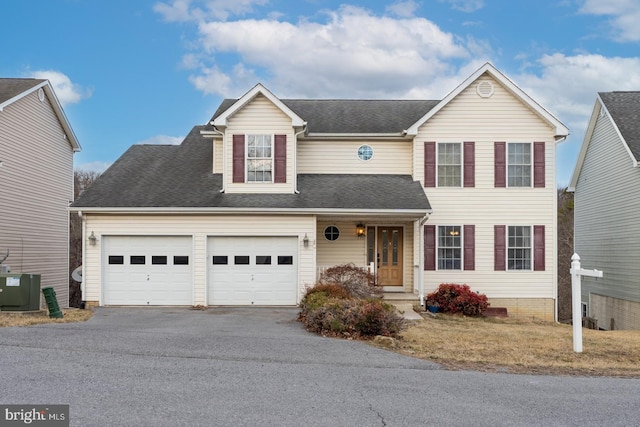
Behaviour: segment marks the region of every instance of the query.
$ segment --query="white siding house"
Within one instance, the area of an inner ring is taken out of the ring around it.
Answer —
[[[599,329],[640,329],[640,235],[640,222],[637,217],[640,204],[635,192],[640,186],[640,170],[637,165],[640,154],[640,92],[610,92],[598,94],[572,179],[570,190],[574,191],[574,238],[575,250],[585,268],[595,268],[603,270],[604,276],[598,279],[583,277],[582,302],[585,314],[597,320]]]
[[[184,273],[173,288],[176,304],[183,306],[187,293],[193,305],[295,305],[324,268],[346,263],[374,269],[387,296],[422,302],[441,283],[467,283],[476,291],[486,293],[492,304],[508,308],[510,315],[554,320],[556,299],[555,146],[567,136],[568,129],[490,64],[485,64],[442,100],[328,100],[280,99],[259,83],[241,98],[224,100],[207,125],[195,127],[180,146],[136,146],[131,148],[74,203],[72,210],[81,212],[86,236],[96,236],[85,251],[86,300],[91,304],[165,305],[171,287],[163,277],[169,265]],[[176,258],[169,248],[191,242],[191,250]],[[124,282],[136,283],[128,301],[120,290]],[[138,254],[128,253],[120,243],[129,240],[138,248]]]
[[[73,154],[81,148],[48,81],[35,79],[12,79],[0,78],[0,180],[2,184],[0,194],[0,261],[9,253],[3,264],[10,267],[12,273],[24,272],[41,275],[41,287],[54,287],[60,307],[68,307],[69,291],[69,250],[68,246],[69,226],[68,206],[73,199]]]

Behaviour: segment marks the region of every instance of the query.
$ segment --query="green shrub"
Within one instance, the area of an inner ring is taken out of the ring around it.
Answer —
[[[427,295],[426,302],[427,306],[432,305],[437,305],[440,312],[449,313],[461,313],[468,316],[480,316],[486,310],[489,305],[486,295],[473,292],[468,285],[450,284],[441,284],[437,291]]]
[[[360,298],[366,298],[374,296],[378,296],[382,294],[381,286],[377,286],[375,275],[370,273],[365,269],[356,266],[351,263],[331,267],[325,270],[321,275],[318,282],[320,284],[336,284],[341,286],[348,292],[350,296]]]

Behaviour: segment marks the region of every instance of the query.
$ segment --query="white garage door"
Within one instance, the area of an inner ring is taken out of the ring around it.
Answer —
[[[193,287],[192,274],[192,237],[158,236],[105,236],[103,240],[103,255],[104,277],[103,284],[104,304],[109,305],[193,305],[192,291]]]
[[[208,241],[208,305],[297,305],[297,237],[211,237]]]

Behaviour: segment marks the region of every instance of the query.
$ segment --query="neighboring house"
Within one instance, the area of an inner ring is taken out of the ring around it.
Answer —
[[[12,273],[20,272],[41,274],[41,286],[55,288],[58,303],[62,307],[68,307],[69,291],[69,204],[73,199],[73,156],[81,147],[48,80],[0,78],[0,261],[9,253],[3,264],[10,267]]]
[[[76,201],[72,209],[81,212],[85,229],[85,299],[92,305],[296,305],[324,268],[345,263],[374,268],[388,298],[407,299],[417,302],[443,282],[466,283],[475,291],[486,293],[494,306],[506,306],[511,314],[554,320],[556,296],[556,204],[555,171],[556,144],[567,136],[569,130],[490,64],[484,65],[441,101],[279,99],[259,83],[239,99],[224,100],[207,125],[195,127],[180,146],[133,146]]]
[[[580,256],[583,268],[603,270],[603,278],[582,277],[582,299],[583,315],[597,319],[599,329],[640,329],[640,221],[637,216],[640,209],[640,200],[636,192],[640,187],[640,169],[638,165],[640,158],[640,92],[607,92],[598,94],[572,178],[569,190],[574,192],[574,239],[576,252]]]

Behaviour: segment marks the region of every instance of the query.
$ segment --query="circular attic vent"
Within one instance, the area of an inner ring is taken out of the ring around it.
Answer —
[[[41,87],[38,91],[38,97],[41,102],[43,102],[45,98],[44,90]]]
[[[480,97],[487,98],[491,97],[494,93],[494,87],[492,83],[488,81],[481,81],[477,86],[477,92]]]

